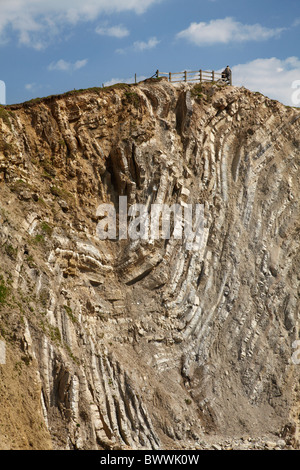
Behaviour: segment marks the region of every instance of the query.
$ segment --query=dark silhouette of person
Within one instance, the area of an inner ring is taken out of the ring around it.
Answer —
[[[222,78],[229,84],[231,84],[231,81],[232,73],[230,68],[228,64],[224,70],[223,70],[222,74]]]

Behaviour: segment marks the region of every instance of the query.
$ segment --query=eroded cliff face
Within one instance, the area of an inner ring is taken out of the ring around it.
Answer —
[[[299,222],[300,112],[244,88],[188,85],[149,80],[136,85],[78,92],[2,109],[0,124],[1,261],[0,304],[1,339],[6,344],[6,364],[0,366],[0,448],[109,449],[196,448],[214,438],[282,436],[295,447],[299,441],[299,388],[300,366],[292,362],[293,342],[299,338]],[[184,240],[99,240],[97,233],[97,207],[103,203],[113,203],[117,209],[119,195],[128,196],[128,203],[156,204],[204,204],[205,226],[204,243],[200,250],[189,250]]]

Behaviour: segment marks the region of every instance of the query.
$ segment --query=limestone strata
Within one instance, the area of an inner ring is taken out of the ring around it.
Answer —
[[[16,416],[3,413],[8,402],[0,400],[1,424],[6,427],[0,443],[3,448],[38,448],[37,439],[40,447],[59,449],[129,449],[194,448],[214,437],[229,443],[246,435],[261,442],[282,441],[297,448],[299,441],[299,365],[292,363],[293,342],[299,338],[299,220],[300,112],[242,88],[207,85],[171,84],[164,80],[148,80],[135,85],[76,92],[1,109],[0,123],[1,259],[1,338],[6,341],[9,364],[19,364],[10,377],[1,365],[1,380],[13,404],[20,401],[15,385],[19,379],[36,414],[26,407]],[[203,204],[205,224],[201,249],[191,251],[184,240],[100,240],[97,236],[97,207],[103,203],[113,203],[118,210],[119,195],[128,196],[128,204],[141,203],[151,209],[151,204]],[[38,425],[29,432],[27,423],[30,415]],[[30,393],[33,375],[37,392]]]

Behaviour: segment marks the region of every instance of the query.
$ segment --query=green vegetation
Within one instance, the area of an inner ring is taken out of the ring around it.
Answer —
[[[32,269],[36,267],[36,264],[32,255],[27,255],[27,258],[26,258],[28,266]]]
[[[50,191],[54,196],[59,197],[63,199],[72,200],[74,199],[74,196],[68,191],[67,191],[64,189],[54,185],[50,187]]]
[[[51,325],[47,320],[40,320],[40,326],[43,332],[58,346],[60,346],[64,348],[67,352],[70,358],[71,358],[78,366],[80,362],[78,358],[74,356],[69,345],[62,339],[60,331],[58,327],[56,326]]]
[[[40,292],[39,299],[43,307],[46,308],[48,304],[49,297],[49,293],[47,289],[46,288],[42,288]]]
[[[100,88],[101,91],[109,91],[113,89],[122,89],[122,90],[126,89],[130,89],[131,85],[124,83],[116,83],[116,84]]]
[[[48,325],[48,329],[50,337],[52,340],[52,341],[61,343],[61,335],[58,327],[55,327],[51,325]]]
[[[61,335],[58,327],[56,327],[52,325],[47,321],[41,320],[40,323],[41,328],[43,332],[49,336],[53,342],[61,344]]]
[[[77,323],[77,320],[73,313],[71,308],[67,305],[64,305],[63,307],[65,310],[67,314],[73,323]]]
[[[10,117],[13,117],[14,115],[12,111],[11,110],[7,110],[4,106],[0,105],[0,117],[5,124],[11,129],[11,124]]]
[[[109,86],[95,87],[86,88],[86,89],[71,90],[61,94],[45,96],[46,97],[37,97],[22,103],[11,105],[6,106],[6,109],[4,109],[8,115],[13,114],[11,110],[15,110],[24,106],[29,107],[43,102],[47,103],[57,99],[79,94],[82,93],[89,93],[93,92],[99,95],[110,91],[115,89],[128,90],[136,84],[117,83]]]
[[[32,359],[31,356],[21,356],[21,360],[27,365],[25,366],[29,366],[31,362]]]
[[[22,363],[21,361],[17,361],[14,366],[14,370],[19,374],[17,375],[20,375],[22,370]]]
[[[46,235],[51,236],[53,232],[53,228],[46,222],[44,220],[41,224],[41,229]]]
[[[17,255],[17,249],[15,248],[10,244],[6,243],[4,246],[6,254],[11,258],[15,260]]]
[[[202,84],[200,83],[198,84],[196,84],[191,90],[191,94],[195,99],[199,99],[203,98],[203,91]]]
[[[43,198],[39,197],[38,196],[38,201],[37,201],[40,205],[46,207],[44,206],[48,206],[47,205]]]
[[[126,97],[128,103],[132,104],[135,108],[138,108],[140,103],[140,98],[138,94],[134,92],[130,91],[126,91],[125,93],[125,97]]]
[[[62,196],[62,189],[56,186],[51,186],[50,188],[50,192],[55,196],[60,197]]]
[[[70,358],[78,365],[80,364],[80,363],[79,359],[75,356],[74,355],[71,350],[70,346],[68,344],[64,343],[64,346],[66,350],[67,351]]]
[[[56,176],[56,172],[54,168],[53,167],[53,163],[48,160],[44,160],[40,162],[36,162],[36,164],[40,164],[40,167],[41,165],[43,171],[42,176],[47,179],[51,181]]]
[[[54,177],[47,172],[48,171],[44,169],[42,177],[43,176],[45,179],[52,180]]]
[[[6,284],[4,280],[2,274],[0,277],[0,305],[4,305],[5,304],[10,291],[9,287]]]
[[[32,242],[37,245],[37,244],[44,243],[45,239],[44,235],[40,234],[36,234],[32,239]]]
[[[51,237],[53,230],[52,226],[47,223],[48,222],[42,221],[39,226],[38,231],[36,234],[29,237],[28,242],[31,245],[37,245],[44,244],[46,240],[46,237]],[[27,260],[29,262],[33,262],[32,258],[28,257]]]
[[[54,177],[56,176],[56,172],[54,168],[53,169],[53,164],[51,160],[47,159],[43,160],[44,161],[39,162],[42,167],[44,171],[46,176],[48,176],[48,178]]]
[[[10,185],[10,190],[18,194],[18,195],[22,193],[20,192],[26,191],[30,191],[35,192],[35,188],[30,184],[22,179],[19,179],[15,181]]]

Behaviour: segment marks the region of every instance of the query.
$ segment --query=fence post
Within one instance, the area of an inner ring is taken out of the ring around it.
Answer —
[[[135,72],[135,85],[137,82],[137,74]]]
[[[200,70],[200,83],[202,83],[202,70]]]
[[[171,83],[172,79],[172,74],[173,73],[169,72],[169,80]]]
[[[159,78],[159,70],[157,70],[156,73],[156,78]]]
[[[184,74],[184,80],[187,81],[187,71],[185,71]]]
[[[212,80],[214,83],[215,79],[215,71],[212,71]]]

